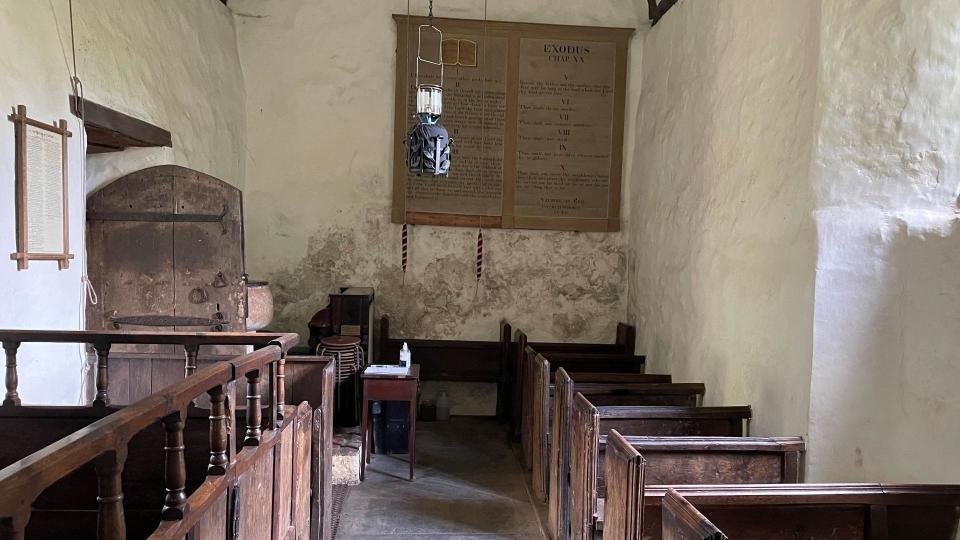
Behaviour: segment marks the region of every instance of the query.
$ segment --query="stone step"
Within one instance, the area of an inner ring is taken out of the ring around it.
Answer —
[[[332,475],[332,483],[343,485],[360,485],[361,438],[359,425],[355,427],[339,428],[334,428]]]

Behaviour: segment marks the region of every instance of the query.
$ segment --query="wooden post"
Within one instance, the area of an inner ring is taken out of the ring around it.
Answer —
[[[268,392],[267,399],[267,412],[268,420],[266,424],[267,429],[276,429],[280,424],[280,417],[279,413],[277,383],[278,367],[279,361],[269,363],[267,367],[268,377],[268,381],[267,388]]]
[[[210,458],[207,471],[208,475],[225,475],[229,461],[227,453],[228,438],[227,434],[226,398],[225,388],[221,384],[208,391],[210,398],[211,405],[209,418],[210,422],[209,430]]]
[[[17,353],[20,343],[11,341],[3,341],[3,348],[5,352],[6,360],[5,382],[6,392],[2,405],[21,406],[21,401],[18,392]]]
[[[187,497],[185,493],[186,473],[185,467],[183,429],[185,424],[182,413],[178,411],[167,416],[162,420],[166,434],[164,451],[165,457],[165,478],[166,494],[161,515],[163,520],[181,520],[184,516],[184,509]]]
[[[500,346],[499,357],[497,400],[496,410],[498,418],[502,420],[507,420],[510,397],[509,392],[511,388],[510,381],[509,356],[510,342],[512,334],[512,329],[510,324],[505,321],[501,321],[500,326]]]
[[[237,391],[238,381],[232,380],[226,384],[225,391],[226,398],[225,405],[225,411],[227,430],[227,453],[230,468],[236,463],[237,450],[238,446],[237,443],[238,439],[241,435],[236,421],[237,417]]]
[[[127,449],[126,444],[121,443],[116,450],[104,453],[95,460],[95,469],[98,481],[98,507],[97,536],[98,540],[124,540],[126,536],[122,486],[122,475]]]
[[[93,344],[97,355],[96,395],[94,402],[94,406],[106,406],[110,404],[108,393],[109,378],[108,371],[108,360],[109,352],[111,347],[110,343]]]
[[[281,357],[277,363],[276,374],[276,391],[277,413],[277,427],[280,427],[284,418],[285,396],[285,361],[286,353],[281,353]]]
[[[246,431],[244,441],[244,446],[259,446],[262,433],[261,426],[262,420],[261,415],[260,374],[260,370],[254,370],[246,374],[247,383],[246,418]]]
[[[30,507],[28,506],[23,510],[10,517],[4,518],[0,518],[0,540],[25,540],[25,530],[30,518]]]
[[[195,373],[197,369],[197,362],[199,347],[197,344],[184,344],[185,360],[185,378],[189,377]]]

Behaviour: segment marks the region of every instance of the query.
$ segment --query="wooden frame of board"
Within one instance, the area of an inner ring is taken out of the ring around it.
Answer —
[[[67,120],[61,119],[55,124],[47,124],[27,117],[26,105],[18,105],[16,111],[7,117],[15,125],[15,162],[17,251],[10,255],[11,260],[15,260],[19,271],[28,268],[30,260],[41,260],[57,261],[59,269],[63,270],[69,268],[69,260],[75,257],[69,252],[68,169],[68,138],[73,136],[67,128]],[[39,253],[30,251],[29,240],[29,217],[27,196],[28,192],[27,126],[58,134],[61,138],[62,182],[62,253]]]
[[[405,135],[411,124],[407,113],[408,93],[407,84],[413,84],[407,79],[409,31],[428,22],[428,18],[394,14],[397,30],[392,208],[391,219],[395,223],[459,226],[481,226],[495,228],[514,228],[609,232],[620,231],[620,213],[628,48],[633,29],[557,25],[440,18],[433,18],[432,22],[443,30],[445,39],[447,35],[469,35],[505,39],[507,44],[506,58],[504,123],[500,215],[469,213],[448,213],[413,211],[407,208],[407,173],[405,163]],[[605,217],[562,217],[519,215],[515,212],[518,169],[518,144],[520,85],[520,49],[522,40],[549,39],[612,44],[615,49],[611,127],[610,168]],[[453,168],[457,166],[455,144]]]

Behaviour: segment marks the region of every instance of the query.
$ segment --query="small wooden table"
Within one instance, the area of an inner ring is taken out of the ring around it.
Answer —
[[[415,448],[416,416],[420,366],[415,364],[410,367],[409,374],[399,375],[361,374],[362,384],[362,420],[361,425],[362,449],[360,479],[364,481],[365,473],[365,467],[370,459],[370,449],[373,443],[372,430],[368,419],[371,401],[409,401],[409,426],[408,441],[409,479],[414,480],[414,466],[416,457]]]

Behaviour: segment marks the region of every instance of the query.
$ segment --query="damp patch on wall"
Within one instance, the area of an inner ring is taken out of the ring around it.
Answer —
[[[328,303],[328,294],[340,286],[374,286],[378,315],[390,315],[393,335],[430,339],[497,339],[500,319],[505,319],[537,339],[572,341],[611,341],[625,310],[625,254],[621,234],[485,230],[485,270],[479,284],[475,277],[476,230],[417,226],[410,227],[409,267],[405,277],[400,266],[400,225],[390,224],[386,207],[367,211],[354,227],[337,224],[323,225],[312,234],[306,253],[292,266],[270,269],[268,277],[275,296],[276,314],[270,329],[306,333],[309,318]]]

